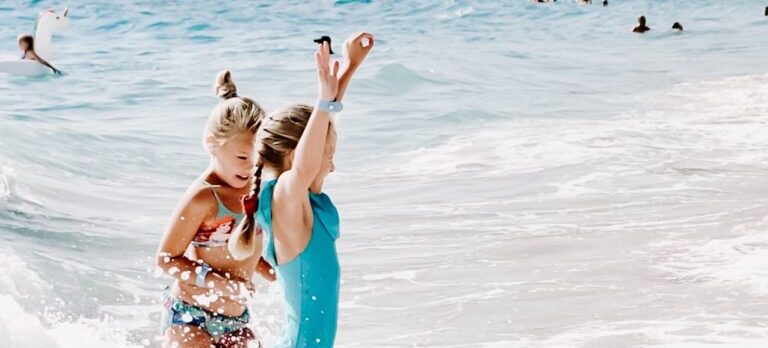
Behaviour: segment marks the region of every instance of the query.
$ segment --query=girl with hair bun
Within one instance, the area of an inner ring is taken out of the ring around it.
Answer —
[[[164,292],[161,329],[166,338],[166,347],[246,347],[256,336],[246,325],[251,317],[246,304],[253,290],[252,275],[257,272],[270,281],[275,279],[271,267],[261,257],[261,238],[255,238],[248,245],[252,253],[249,257],[235,258],[229,252],[227,244],[233,232],[246,216],[255,213],[255,208],[243,197],[249,194],[253,168],[256,160],[254,150],[255,136],[265,116],[264,110],[252,99],[239,96],[230,71],[222,71],[216,76],[213,93],[221,99],[210,114],[203,134],[203,144],[210,156],[210,165],[189,187],[179,202],[169,221],[158,250],[156,264],[167,274],[175,278],[174,284]]]

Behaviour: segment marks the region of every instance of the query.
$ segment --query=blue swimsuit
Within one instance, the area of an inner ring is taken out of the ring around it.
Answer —
[[[277,265],[272,224],[272,200],[274,188],[277,180],[272,180],[265,183],[259,199],[257,219],[265,234],[265,242],[262,256],[276,271],[278,279],[284,288],[286,317],[282,337],[274,344],[275,348],[333,347],[336,333],[340,278],[340,268],[335,243],[339,235],[339,218],[338,211],[326,194],[308,193],[313,213],[313,222],[311,238],[304,251],[288,263]]]

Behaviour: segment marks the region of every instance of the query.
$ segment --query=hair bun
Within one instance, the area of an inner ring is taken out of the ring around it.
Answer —
[[[215,95],[223,99],[227,99],[237,97],[237,89],[232,77],[230,70],[225,70],[218,73],[216,77],[214,87],[214,91]]]

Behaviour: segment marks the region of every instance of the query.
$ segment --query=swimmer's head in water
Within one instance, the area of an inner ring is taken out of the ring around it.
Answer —
[[[212,164],[217,175],[230,186],[238,188],[247,186],[250,182],[251,172],[255,162],[253,148],[256,133],[265,115],[264,111],[259,104],[250,98],[238,96],[236,86],[229,70],[218,73],[214,85],[214,92],[221,100],[213,109],[210,114],[204,132],[204,145],[212,157]]]
[[[675,22],[672,27],[672,29],[676,30],[683,31],[683,27],[679,22]]]
[[[638,24],[641,26],[645,26],[646,24],[646,18],[644,16],[640,16],[638,19]]]
[[[34,39],[32,35],[26,34],[21,34],[23,35],[19,35],[17,39],[18,43],[20,49],[25,52],[34,50]]]
[[[320,38],[313,40],[314,42],[318,44],[322,44],[324,42],[328,42],[329,46],[329,52],[330,54],[334,54],[334,53],[331,47],[331,38],[328,36],[321,36]]]

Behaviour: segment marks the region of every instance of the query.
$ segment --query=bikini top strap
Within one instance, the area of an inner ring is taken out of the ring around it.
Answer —
[[[206,181],[203,181],[203,185],[211,189],[212,194],[213,194],[218,206],[218,214],[216,215],[222,215],[229,211],[224,205],[217,192],[215,188],[220,187],[219,185],[215,185],[211,184]]]

